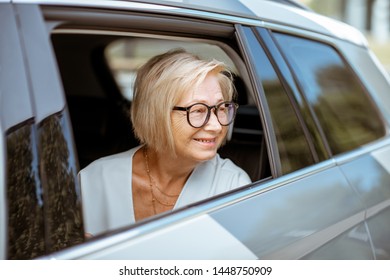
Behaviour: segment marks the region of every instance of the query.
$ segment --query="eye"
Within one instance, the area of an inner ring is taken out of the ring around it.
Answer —
[[[228,104],[224,104],[218,107],[218,109],[219,112],[224,112],[228,110],[229,109],[229,105]]]
[[[193,106],[190,111],[191,114],[202,114],[207,113],[207,108],[205,106],[201,105],[195,105],[197,106]]]
[[[218,108],[218,112],[221,113],[225,113],[229,112],[232,108],[232,104],[228,103],[225,103],[221,104]]]

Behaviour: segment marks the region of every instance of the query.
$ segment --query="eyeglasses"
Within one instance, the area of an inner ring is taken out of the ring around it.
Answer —
[[[238,108],[238,104],[231,102],[222,102],[213,106],[209,106],[203,103],[196,103],[190,106],[186,107],[179,107],[177,106],[173,107],[173,110],[186,111],[187,113],[187,120],[190,125],[195,128],[199,128],[204,126],[208,122],[210,118],[211,110],[214,109],[214,113],[216,116],[219,122],[222,126],[227,126],[233,122],[236,112]]]

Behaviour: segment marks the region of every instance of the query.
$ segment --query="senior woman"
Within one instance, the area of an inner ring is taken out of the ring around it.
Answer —
[[[251,179],[245,172],[228,159],[222,159],[217,153],[218,148],[224,143],[229,125],[233,122],[237,107],[233,100],[234,89],[229,71],[223,63],[215,60],[206,61],[183,50],[174,50],[152,58],[139,69],[135,83],[131,115],[135,135],[140,141],[141,145],[128,151],[96,160],[79,173],[82,191],[83,208],[86,232],[95,234],[125,226],[148,217],[189,204],[249,183]]]

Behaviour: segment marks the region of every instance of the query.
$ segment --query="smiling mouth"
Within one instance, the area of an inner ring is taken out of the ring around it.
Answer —
[[[194,139],[195,141],[203,143],[215,143],[215,139]]]

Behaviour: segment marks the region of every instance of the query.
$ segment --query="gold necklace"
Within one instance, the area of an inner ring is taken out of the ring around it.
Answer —
[[[149,184],[152,197],[152,201],[154,213],[156,214],[156,208],[155,203],[156,201],[162,205],[166,206],[171,207],[175,205],[175,202],[171,203],[161,201],[155,194],[154,189],[155,188],[161,193],[166,196],[172,198],[176,198],[175,201],[178,198],[179,194],[175,195],[167,194],[160,189],[155,182],[152,177],[150,173],[149,162],[147,151],[146,147],[143,148],[143,153],[145,161],[145,166],[146,170],[149,180]]]

